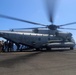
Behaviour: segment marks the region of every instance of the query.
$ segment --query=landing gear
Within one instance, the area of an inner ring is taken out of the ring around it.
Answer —
[[[41,48],[36,48],[36,51],[41,51]]]
[[[49,51],[52,49],[50,47],[46,47],[46,50]]]
[[[35,48],[37,52],[38,51],[46,51],[44,50],[48,51],[51,51],[51,47],[45,47],[43,48]]]
[[[75,48],[71,47],[70,46],[70,50],[73,50]]]

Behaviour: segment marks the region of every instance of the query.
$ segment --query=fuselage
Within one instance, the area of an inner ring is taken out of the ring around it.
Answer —
[[[66,34],[65,33],[61,35],[64,35],[64,36],[58,36],[46,34],[37,33],[33,33],[27,32],[29,33],[25,32],[11,31],[0,31],[0,37],[2,37],[9,40],[19,44],[25,44],[25,45],[37,48],[41,47],[45,45],[49,42],[54,41],[55,42],[59,42],[63,40],[63,38],[61,37],[65,37],[65,38],[68,36],[65,36]],[[58,35],[59,35],[59,34],[58,33]]]
[[[53,39],[54,37],[52,35],[44,34],[32,33],[20,32],[6,31],[1,31],[0,34],[0,36],[7,39],[12,41],[16,43],[19,43],[24,44],[29,46],[38,47],[42,46],[42,45],[47,43],[48,39]]]

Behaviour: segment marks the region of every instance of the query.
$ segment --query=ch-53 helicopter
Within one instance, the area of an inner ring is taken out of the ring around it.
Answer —
[[[24,44],[24,45],[38,49],[45,48],[48,50],[52,49],[50,48],[56,48],[54,47],[59,48],[64,47],[62,48],[70,47],[68,48],[73,49],[75,45],[75,42],[73,38],[71,33],[59,31],[58,29],[63,29],[76,30],[76,29],[72,28],[63,28],[63,26],[67,26],[69,25],[76,24],[76,22],[66,24],[60,25],[54,25],[54,21],[53,17],[54,9],[52,5],[52,7],[50,10],[49,2],[47,2],[48,4],[47,3],[49,15],[49,20],[51,23],[50,25],[46,25],[42,24],[29,21],[17,18],[4,15],[0,14],[0,17],[3,18],[14,20],[21,21],[21,22],[30,23],[30,24],[43,26],[44,27],[30,28],[22,28],[21,27],[22,31],[19,29],[20,30],[14,29],[13,29],[5,31],[0,31],[0,37],[2,37],[11,41],[18,44]],[[22,29],[31,29],[31,31],[25,31]],[[55,4],[51,4],[53,5]]]

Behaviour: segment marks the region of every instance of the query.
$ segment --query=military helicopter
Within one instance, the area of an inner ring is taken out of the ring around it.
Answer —
[[[51,8],[50,5],[50,4],[48,0],[47,1],[47,7],[49,15],[49,20],[51,23],[50,25],[46,25],[42,24],[29,21],[17,18],[4,15],[0,14],[0,17],[3,18],[14,20],[23,22],[28,23],[35,25],[39,25],[44,27],[29,28],[12,29],[10,30],[0,31],[0,37],[2,37],[15,43],[19,44],[23,44],[30,47],[30,48],[34,48],[38,50],[43,48],[47,48],[45,49],[50,50],[52,48],[62,48],[60,47],[64,48],[69,47],[71,49],[73,49],[75,45],[75,42],[73,38],[71,33],[59,31],[58,29],[63,29],[76,30],[76,29],[72,28],[63,28],[63,26],[68,26],[74,24],[76,24],[76,22],[66,24],[60,25],[54,25],[54,7],[55,1],[53,1],[52,6]],[[31,29],[31,31],[26,31],[27,29]]]

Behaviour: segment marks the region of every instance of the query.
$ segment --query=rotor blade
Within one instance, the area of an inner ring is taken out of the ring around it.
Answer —
[[[43,24],[42,24],[29,21],[17,18],[4,15],[0,14],[0,17],[8,19],[15,20],[28,23],[36,25],[47,26]]]
[[[61,29],[65,29],[72,30],[76,30],[76,29],[72,28],[58,28]]]
[[[19,30],[30,29],[34,29],[43,28],[47,28],[45,27],[38,27],[34,28],[14,28],[9,30]]]
[[[47,7],[49,16],[49,20],[52,24],[54,22],[54,18],[55,6],[56,0],[48,0],[46,1],[47,3]]]
[[[64,25],[58,25],[61,26],[66,26],[76,24],[76,22],[71,22],[73,23],[62,24]]]

